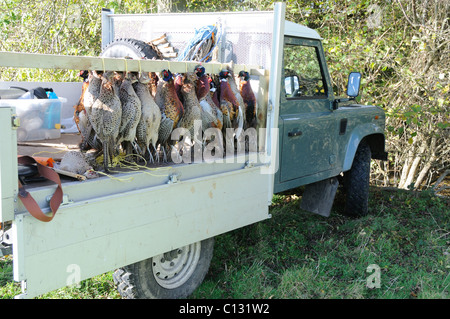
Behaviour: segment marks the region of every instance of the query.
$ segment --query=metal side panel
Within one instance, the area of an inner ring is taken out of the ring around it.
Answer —
[[[129,191],[119,194],[61,206],[53,221],[46,223],[38,221],[27,213],[16,215],[14,226],[14,280],[19,281],[26,281],[26,290],[17,298],[30,298],[59,288],[171,250],[198,241],[269,218],[267,201],[268,193],[267,184],[268,174],[261,174],[260,166],[186,181]]]
[[[280,96],[282,72],[283,72],[282,67],[285,19],[286,4],[282,3],[276,3],[274,13],[274,17],[271,60],[268,100],[268,122],[267,127],[271,128],[266,142],[267,146],[267,153],[269,153],[272,170],[271,179],[269,185],[270,191],[269,196],[267,199],[270,203],[274,192],[275,177],[277,174],[279,167],[279,133],[278,128],[280,101]]]
[[[171,46],[179,53],[183,51],[189,42],[195,35],[196,30],[209,25],[214,25],[218,27],[219,40],[218,61],[225,63],[232,61],[237,64],[253,64],[261,66],[266,69],[270,67],[274,12],[270,11],[259,12],[253,11],[249,12],[216,12],[194,13],[140,14],[113,14],[109,12],[103,12],[102,35],[102,47],[114,39],[127,38],[132,38],[147,42],[154,40],[165,34]],[[175,21],[178,23],[167,23],[167,21]]]
[[[15,109],[10,107],[0,107],[0,132],[1,140],[0,163],[0,222],[3,222],[13,220],[14,216],[15,203],[14,200],[18,189],[17,162],[17,132],[13,125],[14,125],[13,120]]]

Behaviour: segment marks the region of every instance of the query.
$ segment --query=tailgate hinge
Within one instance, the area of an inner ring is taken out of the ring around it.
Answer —
[[[72,202],[74,201],[70,200],[68,195],[66,194],[64,194],[62,200],[61,205],[66,205],[74,203]],[[51,201],[52,195],[50,195],[46,197],[46,201],[49,202]]]
[[[171,174],[173,175],[169,175],[169,179],[167,183],[170,184],[174,184],[179,182],[178,174]]]

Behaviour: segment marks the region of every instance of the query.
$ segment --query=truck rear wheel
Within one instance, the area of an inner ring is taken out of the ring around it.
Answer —
[[[368,211],[369,186],[370,178],[370,173],[371,151],[369,145],[363,141],[358,147],[350,170],[344,173],[344,188],[346,196],[345,212],[350,215],[357,216],[363,216],[367,215]]]
[[[209,268],[213,254],[214,238],[210,238],[199,242],[194,243],[148,259],[129,265],[117,270],[113,275],[114,281],[121,296],[127,299],[176,299],[188,297],[202,282]]]

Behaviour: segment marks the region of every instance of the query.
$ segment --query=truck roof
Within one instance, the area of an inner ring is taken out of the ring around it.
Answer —
[[[285,35],[300,37],[313,39],[320,40],[322,39],[318,33],[318,32],[305,26],[291,22],[286,20],[285,23]]]

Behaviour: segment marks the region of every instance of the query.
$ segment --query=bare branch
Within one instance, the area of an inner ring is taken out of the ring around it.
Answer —
[[[410,19],[406,13],[402,5],[400,0],[396,0],[396,3],[397,1],[399,5],[404,16],[408,22],[413,28],[418,28],[419,26],[419,25],[410,20]],[[415,5],[415,0],[414,3]]]

